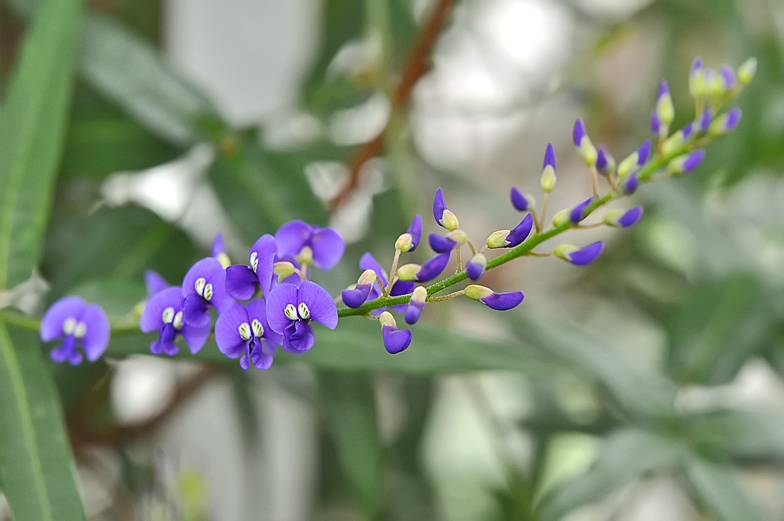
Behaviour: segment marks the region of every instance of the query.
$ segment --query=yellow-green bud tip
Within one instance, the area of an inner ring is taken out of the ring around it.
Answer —
[[[562,244],[555,248],[554,254],[560,258],[571,262],[568,254],[572,253],[578,250],[578,247],[570,244]]]
[[[544,167],[540,180],[541,188],[544,193],[551,193],[555,187],[556,181],[556,176],[554,168],[550,164]]]
[[[465,288],[465,294],[467,297],[477,301],[484,297],[492,295],[493,291],[489,288],[479,285],[475,285],[471,284]]]
[[[493,232],[487,239],[486,243],[488,248],[492,249],[506,247],[509,243],[506,239],[510,232],[510,230],[498,230],[500,231]]]
[[[408,233],[404,233],[399,236],[395,243],[395,248],[402,252],[406,252],[412,249],[413,245],[413,237]]]
[[[416,280],[416,275],[422,267],[417,264],[406,264],[398,269],[396,275],[399,280],[406,281],[412,281]]]
[[[427,289],[423,286],[418,286],[414,289],[411,300],[415,302],[425,303],[427,296]]]
[[[459,245],[465,245],[468,239],[467,234],[462,230],[458,229],[448,233],[445,237],[455,242]]]
[[[570,209],[563,209],[555,214],[552,219],[552,223],[554,227],[558,227],[565,223],[569,221],[570,213]]]
[[[382,326],[388,326],[396,328],[396,323],[395,319],[391,313],[387,311],[385,311],[379,316],[379,320]]]
[[[278,283],[294,274],[295,268],[293,264],[289,262],[284,261],[274,263],[273,268],[273,272],[277,275],[278,279]]]
[[[450,231],[456,231],[459,227],[459,222],[457,218],[454,213],[447,209],[443,211],[441,221],[441,225],[446,229]]]

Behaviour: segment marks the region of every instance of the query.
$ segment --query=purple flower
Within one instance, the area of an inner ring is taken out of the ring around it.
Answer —
[[[343,290],[341,296],[342,301],[350,308],[358,308],[366,301],[370,293],[370,291],[376,281],[376,275],[374,271],[370,269],[366,269],[361,275],[358,280],[358,282],[354,288]]]
[[[422,222],[421,217],[417,214],[414,218],[406,233],[402,234],[397,240],[395,246],[398,251],[405,252],[414,251],[420,242],[422,234]]]
[[[182,288],[182,294],[184,298],[182,310],[184,323],[194,327],[202,327],[210,323],[209,309],[214,306],[219,314],[234,301],[226,292],[225,282],[226,278],[225,270],[217,259],[209,257],[196,262],[189,270],[184,277]]]
[[[452,240],[446,237],[443,237],[435,233],[430,233],[428,237],[428,241],[431,248],[437,253],[444,253],[449,252],[457,246],[457,241]]]
[[[380,315],[379,319],[382,325],[382,332],[385,349],[391,354],[395,354],[404,350],[410,345],[412,338],[412,334],[410,330],[398,330],[395,319],[389,312],[385,311]]]
[[[241,300],[251,299],[259,286],[265,296],[271,291],[273,281],[275,257],[278,251],[277,243],[272,235],[265,234],[256,241],[249,251],[249,266],[238,265],[230,266],[226,269],[226,291],[231,297]]]
[[[284,336],[282,344],[285,350],[297,353],[307,351],[313,346],[315,339],[312,330],[311,321],[315,320],[331,330],[337,326],[338,320],[337,310],[333,300],[329,293],[320,286],[310,281],[304,280],[298,287],[292,284],[282,284],[273,289],[266,301],[266,316],[271,329],[275,332]]]
[[[486,256],[478,252],[468,263],[466,267],[466,272],[469,278],[475,281],[479,279],[484,272],[486,267],[487,261]]]
[[[668,172],[672,174],[677,174],[688,173],[697,167],[704,158],[706,153],[704,149],[698,149],[674,158],[668,165]]]
[[[492,249],[499,248],[514,247],[522,243],[528,236],[533,226],[533,216],[529,212],[523,219],[513,230],[500,230],[492,233],[486,241],[487,247]]]
[[[511,200],[513,207],[517,210],[522,212],[530,210],[531,208],[535,206],[535,201],[533,197],[529,194],[525,194],[521,192],[514,186],[511,189]]]
[[[441,226],[450,231],[453,231],[459,228],[459,223],[456,216],[447,208],[441,188],[438,188],[434,199],[433,208],[433,213],[435,221]]]
[[[728,65],[724,65],[721,70],[721,74],[724,82],[724,88],[728,91],[732,90],[737,84],[735,74],[732,68]]]
[[[428,295],[425,287],[421,286],[417,286],[414,290],[411,298],[406,307],[404,315],[405,321],[409,324],[415,324],[418,320],[425,305]]]
[[[616,227],[629,227],[636,223],[642,215],[644,209],[640,206],[638,206],[628,210],[611,210],[606,213],[603,218],[603,222],[608,225]]]
[[[81,343],[82,350],[91,363],[101,356],[107,348],[110,335],[110,326],[107,316],[101,307],[96,304],[87,304],[79,297],[72,296],[60,299],[51,305],[44,315],[40,327],[40,339],[45,342],[62,338],[62,345],[51,350],[50,355],[53,361],[61,363],[67,360],[71,365],[76,365],[82,362],[83,358],[82,354],[77,351],[77,346]]]
[[[555,250],[555,255],[573,264],[582,266],[590,263],[596,259],[602,251],[604,247],[604,243],[601,240],[583,248],[567,244],[560,244]]]
[[[211,256],[216,259],[220,262],[224,269],[231,265],[230,258],[226,252],[223,240],[222,233],[218,232],[215,237],[212,245],[211,252]]]
[[[556,163],[554,151],[552,144],[548,142],[543,162],[543,169],[540,178],[540,185],[544,193],[551,193],[555,187],[556,181]]]
[[[247,370],[252,362],[257,369],[267,369],[272,365],[274,352],[283,341],[283,337],[272,330],[267,321],[266,302],[262,299],[254,299],[244,305],[236,301],[230,306],[218,317],[215,327],[215,338],[219,349],[223,354],[232,359],[240,357],[240,365],[243,370]]]
[[[144,276],[147,292],[148,298],[160,291],[169,287],[169,285],[166,281],[161,275],[156,272],[152,270],[145,270]]]
[[[398,269],[397,276],[401,281],[409,281],[426,282],[438,276],[445,268],[449,261],[451,251],[433,257],[421,265],[415,264],[407,264]]]
[[[521,303],[524,298],[523,292],[517,291],[518,292],[497,293],[486,287],[478,285],[470,285],[465,288],[465,295],[470,298],[478,301],[486,305],[492,309],[502,311],[512,309]]]
[[[345,243],[339,233],[334,228],[322,228],[310,225],[300,220],[295,220],[281,226],[275,234],[280,258],[295,258],[301,255],[300,264],[308,264],[312,261],[315,266],[323,270],[329,270],[339,262],[345,250]]]
[[[386,272],[371,254],[368,252],[361,257],[359,264],[360,269],[365,270],[372,270],[382,282],[385,287],[389,284]],[[393,284],[390,292],[390,296],[396,296],[408,294],[414,290],[415,282],[402,280],[398,277]],[[383,293],[376,280],[371,287],[367,300],[373,300],[381,296]],[[405,304],[391,306],[391,309],[397,312],[402,312],[405,308]],[[384,311],[382,309],[378,309],[371,312],[377,315]]]
[[[183,336],[192,353],[196,353],[202,348],[210,334],[210,323],[197,327],[185,324],[183,320],[183,296],[181,288],[173,286],[156,293],[147,302],[140,318],[140,327],[143,332],[147,333],[155,331],[159,331],[159,339],[149,344],[152,354],[176,355],[180,350],[174,343],[178,335]]]
[[[593,197],[590,197],[584,201],[573,208],[570,213],[570,220],[575,226],[586,217],[585,210],[590,205],[593,200]]]
[[[596,166],[600,174],[605,175],[609,175],[615,168],[616,164],[614,158],[604,146],[600,145],[598,149]]]
[[[651,131],[655,134],[659,134],[661,128],[661,122],[656,110],[651,111],[650,125]]]

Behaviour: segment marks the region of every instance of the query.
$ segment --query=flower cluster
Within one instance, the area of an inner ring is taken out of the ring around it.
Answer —
[[[138,323],[142,332],[158,332],[158,338],[150,344],[151,353],[173,355],[180,351],[175,342],[181,336],[194,354],[204,346],[212,330],[212,308],[218,313],[213,332],[219,351],[231,358],[239,358],[240,367],[269,368],[278,346],[291,353],[303,353],[315,345],[312,320],[334,330],[340,317],[359,315],[379,322],[384,346],[389,353],[398,353],[408,348],[412,341],[411,329],[399,329],[393,312],[400,314],[408,325],[417,323],[426,305],[464,296],[499,311],[512,309],[524,301],[523,291],[499,292],[474,283],[445,295],[436,294],[468,279],[476,283],[487,271],[522,256],[557,257],[580,267],[595,261],[605,248],[601,240],[583,246],[561,243],[549,251],[534,251],[539,245],[568,230],[633,226],[642,216],[642,207],[607,210],[599,221],[585,224],[597,209],[635,192],[643,183],[692,172],[705,157],[704,146],[713,139],[725,135],[739,124],[741,113],[738,107],[723,111],[725,105],[739,95],[755,74],[756,60],[750,59],[736,71],[726,65],[719,72],[705,67],[698,57],[692,65],[688,86],[695,99],[695,119],[671,133],[675,110],[666,80],[661,82],[650,122],[653,138],[645,140],[629,155],[617,162],[604,145],[595,146],[580,118],[575,123],[572,135],[574,146],[587,169],[593,194],[555,213],[547,223],[547,203],[557,183],[556,155],[552,144],[547,144],[539,183],[542,194],[540,207],[533,196],[512,186],[510,194],[512,208],[525,214],[516,226],[492,232],[477,248],[460,225],[457,215],[448,208],[441,188],[436,191],[432,207],[434,222],[444,231],[427,235],[427,244],[434,253],[425,262],[400,265],[401,255],[415,251],[423,238],[423,221],[417,214],[406,232],[397,238],[389,272],[368,252],[359,261],[360,277],[335,300],[325,289],[308,279],[311,267],[328,271],[341,260],[346,245],[337,231],[292,220],[273,235],[262,235],[250,249],[248,265],[231,265],[219,233],[214,242],[211,257],[199,260],[187,271],[181,286],[172,286],[152,271],[145,275],[149,296]],[[83,358],[78,346],[92,362],[105,351],[111,330],[105,313],[95,304],[88,305],[77,297],[67,297],[54,303],[41,321],[40,334],[44,342],[62,337],[62,345],[50,351],[53,361],[79,364]],[[446,270],[453,257],[456,265],[454,273],[426,287]],[[490,251],[503,251],[489,260]],[[464,248],[471,251],[463,263]],[[600,178],[607,187],[600,193]],[[337,299],[345,306],[337,309]]]

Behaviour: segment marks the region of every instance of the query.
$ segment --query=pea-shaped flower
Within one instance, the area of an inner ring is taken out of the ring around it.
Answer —
[[[250,299],[254,294],[257,287],[261,287],[262,293],[266,296],[272,288],[275,257],[278,250],[277,244],[273,235],[265,234],[257,240],[251,248],[249,254],[249,266],[237,265],[229,266],[226,270],[226,289],[228,294],[236,299],[245,300]]]
[[[71,296],[56,301],[46,312],[41,322],[40,329],[40,339],[45,342],[62,338],[62,344],[51,351],[50,355],[53,361],[61,363],[67,360],[71,365],[76,365],[82,362],[84,356],[76,349],[79,345],[89,361],[94,361],[101,356],[107,347],[110,335],[110,326],[107,316],[101,307],[96,304],[87,304],[79,297]]]
[[[210,334],[210,323],[198,327],[185,324],[183,320],[183,297],[181,287],[170,287],[156,293],[148,300],[140,317],[140,329],[146,333],[159,331],[159,339],[150,343],[150,351],[155,355],[163,353],[170,356],[177,354],[180,350],[174,343],[178,336],[183,336],[192,353],[196,353],[202,348]]]
[[[323,270],[328,270],[335,266],[342,257],[345,249],[345,243],[340,234],[334,228],[322,228],[310,225],[300,220],[295,220],[281,226],[275,234],[275,239],[278,246],[278,254],[280,258],[295,258],[300,255],[301,263],[308,264],[312,261],[315,266]]]
[[[293,284],[282,284],[274,288],[266,300],[266,315],[270,328],[275,332],[283,335],[283,348],[287,351],[298,353],[309,350],[314,344],[315,340],[310,321],[315,320],[331,330],[337,326],[338,318],[336,306],[332,298],[327,291],[314,282],[303,280],[298,287]]]
[[[247,370],[252,362],[257,369],[267,369],[272,365],[273,357],[278,345],[282,343],[283,337],[269,327],[266,316],[266,302],[262,299],[254,299],[244,305],[238,302],[233,303],[218,317],[215,327],[215,334],[216,342],[220,351],[230,358],[240,358],[240,365],[242,369]]]
[[[184,323],[194,327],[202,327],[210,324],[209,308],[213,307],[220,313],[234,301],[226,292],[225,283],[226,274],[224,268],[217,259],[210,257],[196,262],[185,275],[182,287],[183,305],[182,309],[183,313],[182,318]]]

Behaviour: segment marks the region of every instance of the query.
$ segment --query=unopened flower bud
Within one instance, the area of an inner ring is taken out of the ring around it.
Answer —
[[[708,132],[711,137],[717,137],[725,135],[734,129],[740,121],[742,113],[740,109],[736,107],[718,117],[710,126]]]
[[[739,67],[737,77],[740,86],[744,86],[751,82],[754,77],[756,73],[757,67],[757,59],[753,57],[750,57]]]
[[[404,318],[408,324],[415,324],[418,320],[423,309],[428,295],[424,286],[419,286],[414,289],[411,298],[405,309]]]
[[[492,249],[506,247],[510,243],[506,240],[511,230],[499,230],[492,233],[487,239],[486,244],[488,248]]]
[[[410,330],[398,330],[394,317],[388,311],[384,311],[379,317],[379,321],[382,326],[382,332],[385,348],[390,354],[396,354],[406,349],[411,344],[412,334]]]
[[[554,227],[558,227],[569,221],[571,210],[569,209],[563,209],[554,215],[551,222]]]
[[[399,280],[404,281],[416,281],[416,273],[421,269],[421,265],[412,263],[401,266],[397,271],[396,275]]]
[[[723,87],[726,92],[732,91],[737,85],[737,81],[734,70],[728,65],[724,65],[721,70],[721,74],[722,78],[724,84]]]
[[[304,246],[301,251],[297,258],[298,262],[302,265],[312,264],[313,260],[313,253],[312,249],[308,246]]]
[[[586,208],[590,205],[593,200],[593,197],[589,197],[589,198],[577,205],[570,211],[569,218],[573,225],[577,225],[581,221],[588,215],[585,212]]]
[[[600,174],[607,176],[615,169],[616,165],[614,158],[604,146],[600,146],[598,149],[596,166]]]
[[[656,111],[659,121],[668,128],[674,119],[674,107],[673,103],[666,80],[664,80],[660,83],[656,107]]]
[[[273,273],[278,277],[278,283],[293,275],[295,272],[295,267],[291,262],[283,261],[273,263]]]
[[[458,244],[456,245],[462,245],[466,244],[467,240],[468,240],[467,235],[463,230],[458,229],[447,233],[446,238]]]
[[[685,144],[686,140],[683,130],[678,130],[671,136],[665,140],[661,147],[662,155],[666,156],[670,155]]]
[[[642,207],[638,206],[628,210],[618,210],[616,209],[607,211],[603,218],[603,222],[609,226],[618,227],[629,227],[636,223],[642,215],[643,211]]]
[[[395,243],[395,249],[396,249],[402,252],[407,252],[413,249],[413,237],[408,233],[404,233],[399,236]]]
[[[450,231],[453,231],[459,228],[459,223],[455,215],[449,210],[447,208],[441,188],[439,188],[434,199],[433,208],[433,213],[436,223]]]
[[[459,226],[459,222],[457,218],[454,213],[453,213],[448,209],[444,211],[441,223],[444,228],[450,231],[458,230]]]
[[[582,119],[577,119],[574,126],[573,133],[573,142],[585,164],[590,167],[596,165],[597,155],[597,151],[590,139],[585,131],[584,125]]]
[[[487,259],[484,254],[478,253],[474,255],[467,265],[466,270],[467,274],[470,279],[475,281],[479,279],[486,269]]]
[[[524,294],[521,292],[497,293],[484,286],[474,285],[468,285],[465,290],[465,295],[470,298],[478,301],[493,309],[501,311],[513,308],[520,304],[524,298]]]
[[[467,297],[477,301],[485,297],[492,295],[493,291],[489,288],[483,286],[471,284],[465,288],[465,294]]]
[[[689,172],[696,168],[704,158],[706,153],[704,149],[698,149],[674,158],[668,165],[668,172],[671,174],[676,175]]]
[[[702,66],[702,62],[700,57],[696,57],[693,61],[689,77],[689,90],[691,94],[695,99],[699,99],[705,96],[706,92],[704,73]]]
[[[617,173],[619,178],[622,179],[626,178],[628,175],[637,169],[640,157],[637,151],[635,151],[620,162],[618,166]]]
[[[554,254],[560,258],[576,265],[585,265],[595,260],[603,250],[604,244],[602,240],[582,248],[568,244],[562,244],[555,248]]]
[[[529,194],[520,192],[516,187],[511,187],[511,200],[514,207],[516,209],[519,211],[528,211],[535,206],[535,200],[533,196]]]

